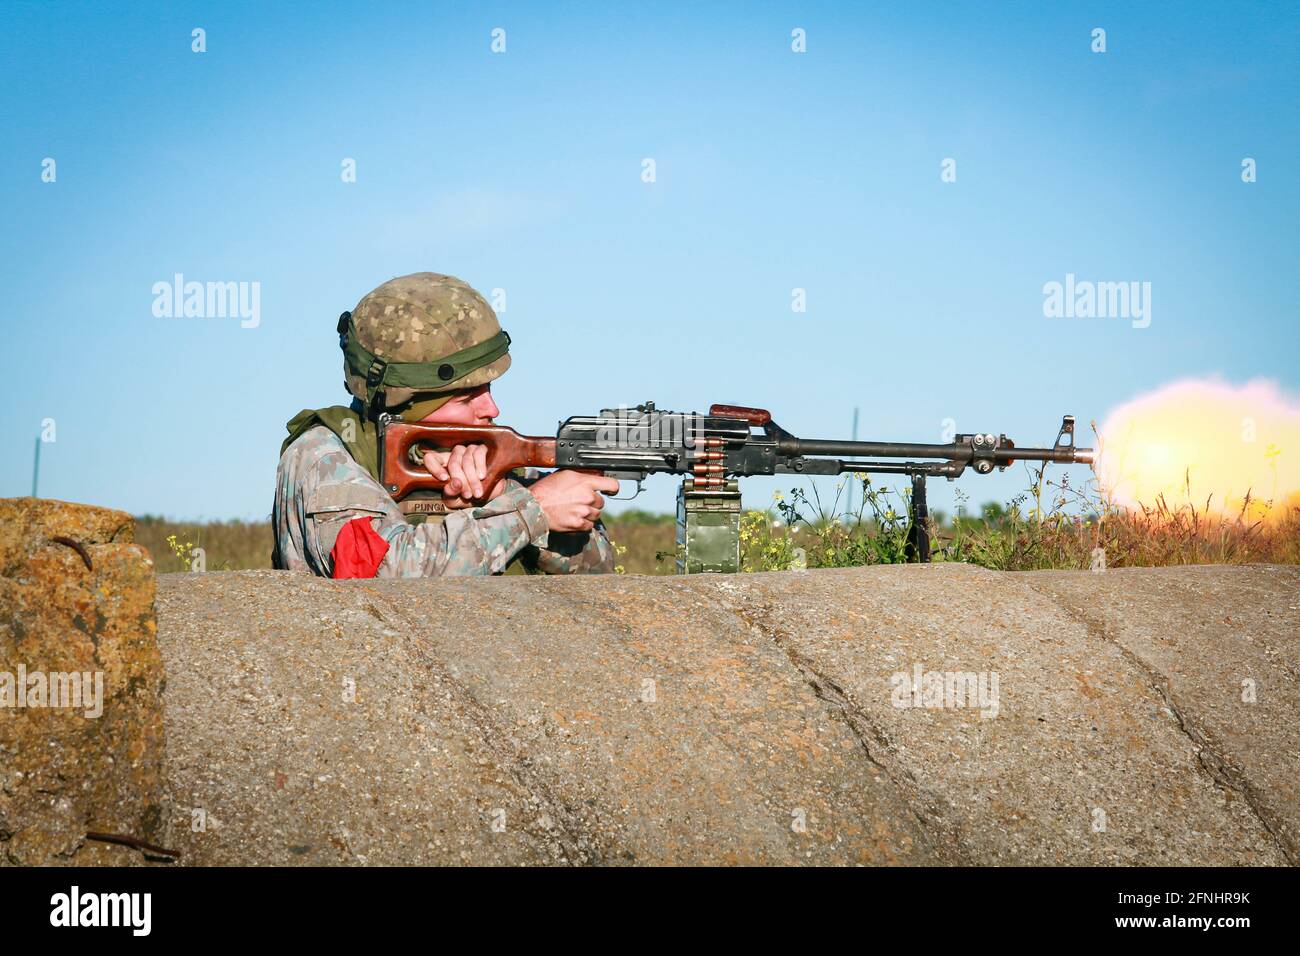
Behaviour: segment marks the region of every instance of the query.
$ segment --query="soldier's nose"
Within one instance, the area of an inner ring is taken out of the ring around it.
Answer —
[[[501,413],[489,392],[484,392],[479,398],[479,405],[477,412],[481,417],[491,419],[496,417]]]

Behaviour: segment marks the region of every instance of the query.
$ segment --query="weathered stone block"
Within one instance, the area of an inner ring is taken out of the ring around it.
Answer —
[[[132,517],[119,511],[44,499],[0,499],[0,862],[12,864],[120,864],[140,861],[139,851],[86,838],[87,832],[123,835],[150,843],[159,842],[164,827],[162,694],[164,677],[156,636],[153,563],[146,550],[132,543]]]

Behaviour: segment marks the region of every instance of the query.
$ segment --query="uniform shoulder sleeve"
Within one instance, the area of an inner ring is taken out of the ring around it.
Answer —
[[[349,520],[364,516],[405,523],[404,517],[393,501],[348,452],[342,441],[329,429],[318,426],[307,431],[286,448],[277,471],[277,495],[273,518],[280,566],[326,576],[332,575],[331,553],[339,533]]]

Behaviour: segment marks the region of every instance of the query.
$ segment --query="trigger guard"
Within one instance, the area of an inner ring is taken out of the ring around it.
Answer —
[[[644,489],[643,488],[642,479],[633,479],[635,480],[637,491],[632,495],[627,497],[617,496],[608,497],[607,500],[622,501],[629,501],[640,495]]]

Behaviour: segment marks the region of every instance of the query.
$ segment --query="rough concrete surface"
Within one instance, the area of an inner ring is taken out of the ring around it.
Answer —
[[[1094,639],[1113,643],[1149,680],[1194,745],[1203,768],[1218,784],[1243,798],[1293,864],[1300,860],[1300,733],[1296,723],[1300,703],[1300,668],[1296,663],[1300,639],[1300,574],[1295,567],[1250,566],[1232,569],[1195,567],[1138,570],[1100,576],[1082,572],[1022,576],[1024,580],[1086,625]],[[1242,696],[1254,697],[1247,707]]]
[[[168,679],[164,700],[171,816],[166,840],[192,864],[634,864],[638,863],[871,864],[1286,864],[1297,862],[1297,645],[1300,568],[1263,566],[1002,574],[958,564],[725,576],[526,578],[334,582],[274,571],[163,575],[158,586],[159,639]],[[955,672],[997,678],[995,706],[908,706]]]

